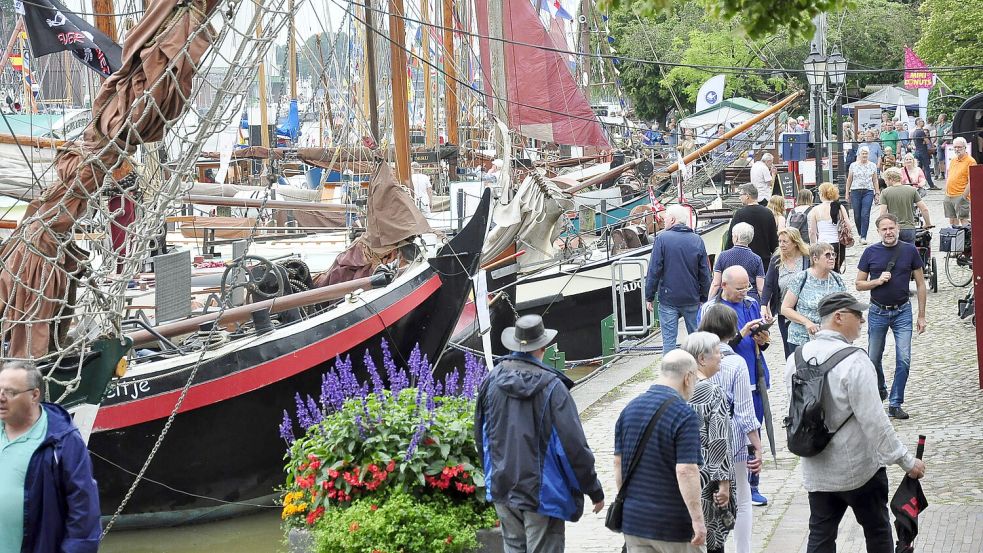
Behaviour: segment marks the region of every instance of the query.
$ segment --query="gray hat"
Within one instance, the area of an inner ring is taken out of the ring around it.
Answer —
[[[557,330],[545,328],[542,317],[538,315],[526,315],[519,318],[514,326],[506,328],[502,333],[502,342],[509,350],[519,352],[530,352],[543,348],[553,342],[557,334]]]
[[[820,301],[818,305],[818,312],[821,317],[825,317],[830,314],[842,309],[847,309],[862,313],[868,309],[868,305],[859,301],[852,295],[846,292],[837,292],[825,296]]]

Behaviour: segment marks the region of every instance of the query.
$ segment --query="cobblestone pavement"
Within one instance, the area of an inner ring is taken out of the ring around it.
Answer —
[[[928,292],[928,330],[913,340],[911,374],[907,385],[905,406],[912,418],[893,423],[903,442],[914,448],[919,433],[927,436],[925,459],[928,474],[922,482],[930,505],[921,518],[921,532],[916,542],[918,552],[983,553],[983,428],[983,394],[979,388],[974,328],[956,316],[956,303],[969,289],[952,287],[945,278],[943,254],[938,253],[938,230],[933,245],[940,269],[938,293]],[[775,385],[770,394],[777,440],[775,460],[769,456],[761,478],[761,492],[770,499],[766,507],[755,507],[753,551],[773,553],[804,552],[808,531],[808,507],[797,458],[786,450],[781,421],[787,410],[787,398],[782,384],[784,371],[780,340],[776,332],[766,356]],[[619,413],[630,400],[647,389],[657,375],[658,355],[626,357],[612,372],[611,391],[600,397],[596,380],[589,394],[575,390],[588,440],[596,455],[598,471],[610,502],[614,495],[613,467],[613,427]],[[567,550],[573,552],[619,552],[623,538],[603,527],[604,513],[595,515],[588,512],[580,522],[567,525]],[[848,553],[865,551],[862,532],[851,514],[847,514],[841,527],[838,551]],[[941,192],[932,192],[927,199],[936,227],[949,226],[942,217]],[[846,282],[853,282],[862,248],[859,242],[849,250],[845,270]],[[883,362],[890,386],[894,366],[893,337],[889,337]],[[897,466],[888,468],[892,492],[904,474]],[[874,242],[878,239],[873,227],[867,236]],[[866,348],[866,335],[856,344]],[[856,293],[866,299],[867,293]]]

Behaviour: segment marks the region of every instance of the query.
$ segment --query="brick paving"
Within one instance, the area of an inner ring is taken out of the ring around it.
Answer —
[[[928,331],[912,341],[912,371],[908,382],[905,406],[912,418],[893,423],[902,440],[913,449],[919,433],[928,436],[925,457],[928,472],[922,483],[930,505],[922,516],[916,550],[920,553],[983,553],[983,428],[983,393],[979,389],[974,328],[956,316],[956,303],[969,290],[954,287],[946,280],[936,230],[934,244],[940,272],[938,293],[928,292]],[[771,553],[794,553],[804,551],[808,532],[808,508],[806,492],[802,489],[798,458],[787,451],[780,421],[787,409],[787,398],[782,385],[784,368],[779,338],[775,332],[773,345],[766,354],[775,384],[770,394],[776,431],[776,461],[769,456],[762,475],[761,490],[770,500],[769,506],[755,508],[753,551]],[[574,390],[588,439],[597,457],[598,471],[610,500],[613,496],[613,425],[619,413],[629,401],[649,387],[657,374],[658,355],[636,355],[627,357],[591,382],[589,388]],[[586,514],[580,522],[567,525],[567,552],[612,552],[620,550],[622,538],[603,527],[603,514]],[[862,531],[851,514],[845,515],[837,545],[840,553],[865,552]],[[936,227],[948,226],[942,216],[941,193],[933,191],[927,199]],[[847,283],[853,281],[862,247],[859,243],[849,251],[845,271]],[[888,338],[883,364],[890,384],[894,367],[893,337]],[[897,466],[887,469],[892,491],[904,474]],[[876,241],[876,233],[872,228],[867,237]],[[865,335],[856,344],[866,348]]]

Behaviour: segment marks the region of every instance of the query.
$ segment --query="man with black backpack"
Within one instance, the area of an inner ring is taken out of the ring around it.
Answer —
[[[786,371],[786,384],[790,399],[789,416],[785,421],[790,451],[802,457],[803,484],[808,492],[810,508],[810,530],[807,553],[834,552],[838,526],[848,506],[863,528],[868,552],[889,553],[895,551],[888,508],[888,480],[884,463],[899,464],[911,478],[923,478],[925,471],[924,463],[912,455],[898,438],[881,406],[873,364],[863,350],[849,345],[860,336],[867,306],[846,292],[837,292],[822,298],[818,309],[821,319],[821,329],[813,340],[799,347],[789,359]]]

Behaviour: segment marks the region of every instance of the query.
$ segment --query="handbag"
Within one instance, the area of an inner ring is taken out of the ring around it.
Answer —
[[[673,396],[667,399],[654,414],[648,423],[630,461],[627,472],[623,475],[622,484],[615,499],[610,506],[606,515],[605,526],[615,532],[622,532],[623,510],[627,486],[634,471],[640,459],[645,446],[657,422],[671,404],[675,402],[677,398]]]
[[[847,217],[843,217],[841,212],[837,225],[838,242],[846,247],[852,247],[854,244],[854,240],[850,226]]]

